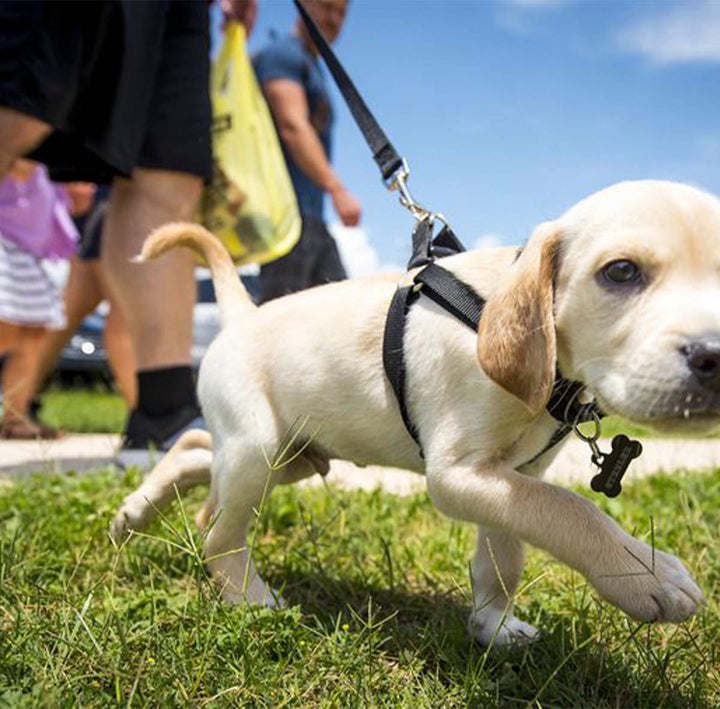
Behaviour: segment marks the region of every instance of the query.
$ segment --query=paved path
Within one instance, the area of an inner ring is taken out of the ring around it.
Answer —
[[[102,434],[75,434],[54,442],[0,442],[0,479],[8,480],[20,478],[33,472],[58,473],[68,470],[84,471],[110,465],[119,440],[117,436]],[[675,439],[646,439],[643,455],[632,463],[626,480],[636,479],[654,474],[682,469],[697,471],[720,468],[720,439],[695,440]],[[373,467],[359,468],[347,462],[335,461],[332,466],[327,482],[349,489],[373,489],[379,486],[397,494],[405,495],[424,490],[424,477],[401,470]],[[590,460],[588,446],[572,439],[560,453],[546,475],[546,479],[563,484],[588,482],[595,472]],[[303,484],[322,485],[321,476],[315,476]],[[609,441],[601,441],[601,449],[609,450]]]

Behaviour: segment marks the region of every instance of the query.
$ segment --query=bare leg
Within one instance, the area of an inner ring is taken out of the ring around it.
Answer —
[[[135,406],[137,399],[135,373],[134,354],[130,337],[125,319],[118,305],[111,305],[109,313],[105,323],[104,340],[110,366],[117,386],[129,409]]]
[[[104,341],[111,369],[117,385],[130,410],[135,406],[137,399],[135,372],[135,358],[126,318],[121,307],[112,293],[100,261],[92,261],[91,265],[95,279],[99,286],[104,299],[110,303],[110,310],[105,324]]]
[[[30,327],[20,326],[18,330],[16,345],[12,350],[11,355],[4,365],[2,373],[3,409],[2,420],[4,424],[24,421],[27,416],[30,402],[34,393],[33,383],[36,379],[36,375],[39,358],[39,352],[47,335],[47,331],[40,327]]]
[[[4,177],[10,169],[16,159],[26,154],[38,145],[48,136],[52,129],[49,125],[35,118],[8,108],[0,107],[0,180]]]
[[[151,263],[138,265],[129,260],[140,251],[142,243],[152,230],[170,221],[193,219],[202,184],[200,178],[168,171],[135,169],[132,180],[116,179],[111,193],[103,238],[102,262],[111,290],[127,319],[138,369],[149,369],[189,364],[192,335],[192,312],[196,297],[193,271],[194,263],[192,254],[186,250],[176,250]]]
[[[535,638],[537,631],[532,626],[517,619],[513,614],[513,595],[520,581],[524,562],[524,553],[522,544],[519,539],[508,534],[480,527],[478,531],[478,538],[476,552],[471,565],[473,586],[474,606],[469,619],[469,631],[483,645],[501,645]]]
[[[73,258],[67,283],[64,294],[66,317],[66,327],[61,330],[49,331],[41,349],[35,379],[32,386],[33,394],[37,393],[41,388],[47,376],[52,370],[63,347],[88,314],[94,311],[101,299],[101,294],[89,264],[77,258]]]
[[[0,320],[0,355],[4,355],[12,351],[18,344],[20,326]]]

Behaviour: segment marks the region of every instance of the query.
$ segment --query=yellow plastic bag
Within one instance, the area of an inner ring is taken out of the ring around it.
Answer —
[[[226,27],[224,42],[212,69],[210,88],[213,112],[213,180],[204,193],[201,209],[201,222],[222,241],[237,264],[252,263],[265,263],[286,254],[296,243],[300,235],[301,221],[296,199],[273,122],[245,50],[245,30],[240,23],[231,23]]]

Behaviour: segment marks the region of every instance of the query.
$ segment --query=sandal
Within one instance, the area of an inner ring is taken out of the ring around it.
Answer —
[[[64,431],[53,427],[23,419],[15,419],[0,423],[0,439],[9,440],[55,440],[66,436]]]

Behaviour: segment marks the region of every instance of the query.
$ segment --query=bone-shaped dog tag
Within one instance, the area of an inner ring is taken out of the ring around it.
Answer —
[[[611,452],[601,455],[599,460],[593,459],[600,468],[600,472],[591,479],[591,486],[594,491],[602,493],[611,498],[615,497],[621,493],[621,481],[632,460],[640,456],[642,452],[642,446],[640,442],[629,438],[623,434],[618,434],[611,441],[612,448]]]

